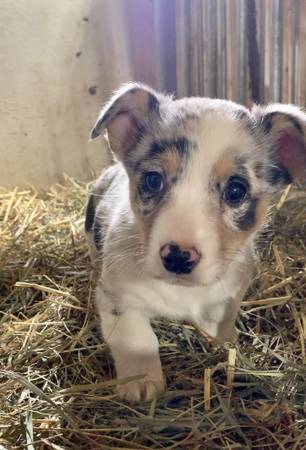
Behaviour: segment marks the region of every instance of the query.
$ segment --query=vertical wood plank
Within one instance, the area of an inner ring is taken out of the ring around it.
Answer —
[[[187,36],[187,31],[185,9],[185,0],[176,0],[176,47],[177,77],[177,93],[179,97],[187,96],[189,92],[186,68],[188,63],[187,56],[187,42],[186,44]]]
[[[210,57],[209,63],[210,65],[209,77],[210,89],[210,97],[217,97],[217,74],[218,70],[217,61],[217,21],[216,0],[209,0],[209,16],[208,20],[210,21],[209,34],[210,43],[209,41]]]
[[[237,76],[236,80],[237,84],[237,101],[243,105],[246,101],[246,74],[247,70],[246,49],[246,18],[245,14],[246,10],[246,3],[242,0],[237,0],[237,30],[236,34],[237,56],[238,54],[237,63]]]
[[[265,102],[265,7],[264,0],[256,0],[257,4],[256,5],[257,12],[258,30],[258,37],[259,59],[259,75],[260,81],[259,80],[260,87],[259,85],[260,97],[260,102],[263,103]]]
[[[289,88],[288,90],[289,82],[289,62],[290,40],[289,42],[290,36],[290,22],[288,21],[290,8],[288,8],[288,0],[284,0],[282,5],[283,11],[283,35],[282,58],[282,72],[281,95],[281,101],[288,104],[289,98]]]
[[[197,56],[199,60],[198,65],[198,84],[199,82],[198,91],[198,95],[203,96],[204,96],[204,48],[203,43],[204,45],[204,40],[203,35],[204,37],[203,22],[203,16],[204,2],[201,0],[197,0],[198,2],[197,20],[198,24],[198,54]]]
[[[306,4],[305,0],[300,0],[300,5],[299,12],[300,10],[299,19],[299,29],[300,49],[299,56],[300,54],[299,81],[300,79],[299,88],[298,104],[304,108],[306,105]]]
[[[154,40],[156,56],[158,60],[157,69],[157,86],[159,90],[165,90],[168,92],[175,92],[177,88],[176,73],[177,62],[176,61],[176,41],[175,18],[175,6],[176,0],[153,0],[154,12]]]
[[[248,58],[252,58],[252,49],[247,53],[247,39],[246,8],[247,4],[245,0],[175,0],[176,20],[176,47],[177,83],[180,96],[189,94],[228,98],[249,105],[252,101],[249,88],[250,84],[250,76]],[[305,0],[254,0],[256,23],[257,44],[259,57],[259,82],[259,102],[277,101],[305,103],[306,89],[305,79],[306,75],[305,39]]]
[[[265,67],[264,72],[264,98],[265,102],[270,102],[270,54],[271,32],[271,25],[272,19],[271,15],[272,5],[272,0],[264,0],[265,14],[265,31],[264,54],[264,63]]]
[[[232,0],[228,4],[226,10],[226,32],[227,36],[226,45],[227,76],[227,98],[234,101],[237,99],[237,94],[236,85],[235,81],[237,76],[236,72],[237,62],[237,49],[235,43],[235,35],[237,27],[236,20],[236,14],[237,0]]]
[[[190,20],[190,48],[189,46],[190,64],[189,70],[190,78],[190,95],[195,96],[199,94],[199,82],[198,78],[199,66],[199,41],[200,37],[199,33],[198,20],[199,4],[198,0],[189,0]]]
[[[293,22],[292,28],[293,26],[292,43],[293,48],[292,57],[292,66],[293,72],[291,80],[291,84],[292,100],[293,104],[298,102],[299,82],[300,82],[299,75],[300,75],[299,70],[300,63],[299,38],[299,21],[300,7],[301,5],[299,0],[293,3],[293,17],[292,24]]]
[[[280,7],[280,0],[272,0],[272,12],[271,29],[270,52],[270,90],[271,100],[274,102],[279,102],[281,98],[281,80],[282,76],[281,69],[281,48],[282,43],[281,26],[281,14],[282,10]]]

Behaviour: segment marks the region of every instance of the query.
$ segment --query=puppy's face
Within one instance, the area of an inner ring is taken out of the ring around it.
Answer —
[[[294,120],[286,114],[281,114],[281,122],[276,111],[262,114],[260,110],[252,114],[241,106],[227,101],[193,98],[176,101],[155,95],[152,91],[129,90],[124,95],[129,96],[130,110],[126,106],[110,120],[108,128],[110,143],[125,166],[130,179],[130,200],[133,211],[142,230],[147,250],[146,261],[147,269],[154,277],[189,285],[201,285],[213,283],[221,276],[229,263],[239,259],[239,255],[264,224],[271,194],[291,181],[295,168],[284,164],[284,158],[280,162],[276,157],[275,146],[283,152],[289,136],[293,139],[296,150],[294,158],[305,162],[305,145],[302,126],[298,119]],[[289,130],[289,134],[282,133],[284,129]],[[114,105],[108,108],[109,115]]]
[[[208,284],[219,278],[230,261],[237,259],[237,255],[247,241],[251,239],[264,222],[268,205],[267,184],[258,169],[260,163],[267,165],[267,154],[261,152],[259,138],[251,130],[247,117],[241,118],[240,112],[231,109],[222,111],[220,105],[203,100],[203,109],[195,115],[183,114],[187,106],[192,110],[194,100],[190,99],[189,105],[175,105],[178,113],[170,122],[162,123],[157,131],[147,134],[129,160],[130,193],[131,205],[142,227],[147,243],[147,266],[152,275],[174,282],[183,282],[189,284]]]

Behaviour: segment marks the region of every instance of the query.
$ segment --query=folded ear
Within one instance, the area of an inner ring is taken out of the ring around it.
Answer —
[[[290,105],[272,104],[265,107],[257,106],[253,108],[252,112],[258,125],[263,129],[264,133],[268,134],[271,140],[272,146],[272,155],[275,166],[275,175],[279,174],[284,184],[288,184],[295,179],[300,177],[306,173],[306,114],[296,106]]]
[[[158,114],[159,110],[159,103],[158,94],[152,89],[142,84],[136,83],[129,83],[122,86],[113,96],[100,113],[96,123],[91,133],[92,140],[97,137],[106,129],[111,149],[115,152],[120,159],[123,155],[124,151],[136,142],[140,135],[148,124],[152,114]]]

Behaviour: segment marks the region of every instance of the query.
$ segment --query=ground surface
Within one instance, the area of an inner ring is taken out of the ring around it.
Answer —
[[[263,262],[244,303],[237,325],[240,335],[238,345],[212,349],[199,332],[184,324],[158,322],[154,324],[161,343],[161,356],[169,388],[165,395],[155,403],[134,407],[121,403],[113,391],[113,366],[107,347],[101,340],[97,321],[92,304],[93,285],[90,281],[90,269],[83,233],[83,212],[86,195],[84,186],[68,178],[62,186],[57,186],[42,195],[31,188],[12,192],[0,190],[0,448],[11,449],[132,449],[306,449],[306,370],[305,361],[306,313],[305,307],[306,285],[306,210],[306,196],[303,190],[291,189],[274,210],[275,218],[272,223],[273,240],[267,234],[262,238]]]

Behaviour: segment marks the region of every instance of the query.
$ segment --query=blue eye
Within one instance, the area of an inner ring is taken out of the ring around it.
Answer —
[[[225,189],[223,194],[225,202],[230,206],[234,206],[232,207],[238,206],[244,201],[247,195],[248,188],[248,184],[247,181],[241,178],[237,177],[232,177],[229,181]]]
[[[143,186],[146,191],[151,193],[154,194],[159,192],[163,189],[164,185],[164,181],[162,176],[160,173],[151,171],[153,172],[147,172],[144,177]]]

